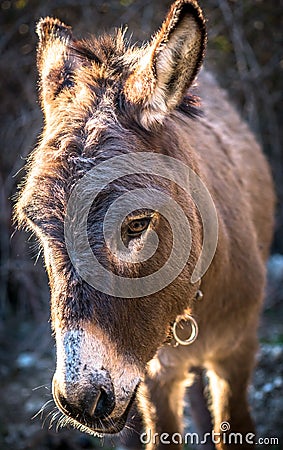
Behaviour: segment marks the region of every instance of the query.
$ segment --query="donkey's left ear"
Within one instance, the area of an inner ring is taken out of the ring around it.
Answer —
[[[160,30],[146,49],[138,64],[136,69],[128,79],[125,88],[125,95],[128,100],[140,108],[140,121],[144,127],[149,128],[156,123],[162,122],[165,116],[180,104],[186,91],[192,84],[200,68],[203,61],[206,42],[206,33],[205,20],[196,0],[177,0],[172,6]]]
[[[69,87],[72,82],[71,78],[72,66],[74,66],[75,61],[69,50],[72,39],[72,35],[71,28],[54,18],[47,17],[40,20],[37,25],[36,29],[39,39],[37,54],[37,64],[40,77],[40,83],[42,106],[44,112],[62,90]]]

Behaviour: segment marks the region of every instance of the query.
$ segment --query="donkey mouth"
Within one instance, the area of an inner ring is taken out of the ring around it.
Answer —
[[[131,408],[136,398],[138,386],[136,386],[131,398],[124,412],[120,417],[116,418],[108,417],[94,418],[87,414],[83,414],[83,420],[77,416],[75,417],[65,410],[62,405],[58,406],[66,417],[68,422],[76,428],[80,429],[82,431],[93,435],[100,436],[107,434],[115,434],[119,433],[123,429],[125,425]]]
[[[119,417],[115,419],[111,418],[106,418],[98,420],[100,421],[95,421],[86,425],[85,425],[91,433],[96,433],[101,435],[108,434],[116,434],[120,432],[124,427],[127,421],[128,416],[131,408],[136,398],[137,388],[136,388],[123,414]]]
[[[123,414],[119,417],[114,419],[112,418],[102,418],[98,420],[90,421],[86,421],[86,423],[80,424],[84,426],[89,430],[85,430],[86,432],[95,433],[100,435],[109,434],[115,434],[119,433],[123,429],[125,425],[131,408],[136,398],[137,387],[136,388]]]

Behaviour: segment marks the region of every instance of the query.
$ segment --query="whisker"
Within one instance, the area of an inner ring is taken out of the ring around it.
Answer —
[[[61,429],[64,425],[65,423],[66,425],[66,417],[63,413],[59,418],[56,425],[56,432],[60,431],[59,430],[60,427]]]
[[[33,420],[41,414],[41,419],[42,417],[42,415],[48,404],[49,405],[51,403],[53,403],[53,399],[51,399],[47,401],[34,416],[33,415],[31,419]]]
[[[49,425],[49,429],[51,429],[55,421],[57,420],[58,416],[60,416],[60,414],[61,414],[58,410],[51,418]]]
[[[133,426],[129,425],[126,424],[124,428],[125,430],[133,432],[137,434],[139,434],[138,432]]]
[[[42,428],[44,427],[47,420],[51,415],[55,413],[56,409],[57,408],[52,408],[54,409],[50,411],[45,418],[42,424]]]
[[[44,388],[50,391],[50,387],[46,385],[42,385],[38,386],[32,389],[32,391],[35,391],[39,389]]]
[[[42,252],[42,248],[40,248],[38,252],[34,262],[34,265],[35,267],[38,261],[40,256],[41,256]]]

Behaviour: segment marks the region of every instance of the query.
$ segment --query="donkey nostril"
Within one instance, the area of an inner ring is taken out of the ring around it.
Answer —
[[[113,410],[115,405],[115,401],[113,393],[111,391],[107,391],[103,388],[101,387],[97,393],[91,408],[90,411],[90,415],[94,417],[101,418],[110,415]]]
[[[102,392],[100,389],[99,392],[98,392],[96,397],[95,397],[94,401],[90,407],[89,412],[91,416],[95,416],[96,415],[96,411],[102,394]]]
[[[102,386],[100,383],[95,384],[91,384],[84,386],[84,389],[76,384],[71,384],[66,385],[63,393],[55,377],[52,386],[53,396],[56,404],[61,411],[68,416],[78,421],[89,418],[100,419],[105,418],[111,414],[115,406],[115,400],[114,389],[112,384],[106,387]]]

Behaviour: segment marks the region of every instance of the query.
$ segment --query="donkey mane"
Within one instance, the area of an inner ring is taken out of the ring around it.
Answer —
[[[94,65],[100,76],[96,77],[92,77],[90,86],[94,91],[98,90],[98,98],[99,92],[105,83],[109,86],[112,82],[116,84],[116,107],[119,112],[123,112],[127,115],[130,113],[131,107],[125,99],[120,86],[117,90],[117,79],[127,78],[133,70],[142,53],[146,49],[146,45],[138,46],[131,43],[125,36],[126,29],[120,28],[115,30],[112,34],[106,33],[100,36],[91,36],[86,39],[72,41],[67,43],[67,49],[72,57],[80,59],[83,64],[84,69],[80,71],[80,77],[85,77],[86,73],[85,68],[90,67],[92,76],[94,73]],[[202,116],[201,103],[200,97],[195,93],[197,86],[193,85],[186,93],[176,110],[193,119]],[[65,87],[70,87],[74,82],[72,71],[69,67],[65,67],[65,73],[62,75],[63,81],[60,87],[60,91]],[[121,67],[125,73],[121,74]],[[137,119],[137,125],[141,125]]]

